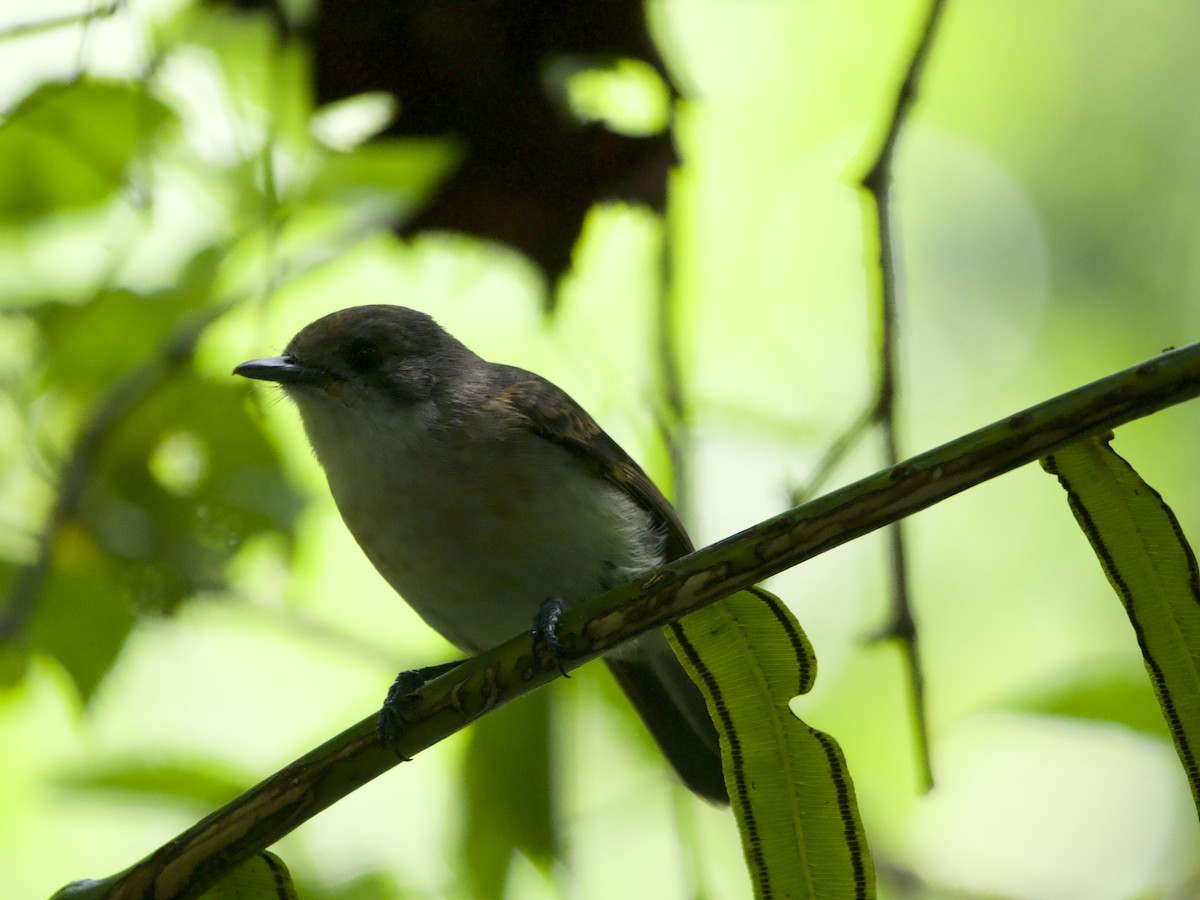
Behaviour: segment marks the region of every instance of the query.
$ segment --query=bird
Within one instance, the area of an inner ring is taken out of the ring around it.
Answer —
[[[235,367],[234,374],[279,385],[295,406],[345,525],[377,571],[425,622],[465,654],[479,654],[527,630],[549,602],[568,606],[587,600],[692,551],[693,545],[674,508],[643,470],[572,397],[550,381],[522,368],[484,360],[422,312],[397,305],[356,306],[327,314],[298,331],[280,356],[250,360]],[[719,805],[728,802],[717,732],[704,700],[659,628],[607,653],[603,659],[681,780],[696,794]]]

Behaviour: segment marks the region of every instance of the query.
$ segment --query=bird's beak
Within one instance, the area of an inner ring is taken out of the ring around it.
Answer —
[[[328,380],[328,376],[321,370],[301,365],[290,356],[262,358],[244,362],[234,368],[233,374],[253,379],[273,382],[281,384],[292,384],[313,385],[322,383]]]

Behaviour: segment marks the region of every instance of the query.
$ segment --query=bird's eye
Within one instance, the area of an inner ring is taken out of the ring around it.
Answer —
[[[383,355],[375,345],[367,341],[355,341],[347,345],[344,356],[347,365],[355,372],[361,374],[366,374],[379,368],[383,361]]]

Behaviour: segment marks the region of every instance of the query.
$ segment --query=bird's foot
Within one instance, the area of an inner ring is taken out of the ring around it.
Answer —
[[[383,746],[395,750],[404,726],[402,707],[428,682],[458,666],[462,661],[455,661],[416,669],[401,671],[390,688],[380,711],[377,729],[378,739]],[[407,761],[408,757],[401,757]]]
[[[581,656],[559,638],[559,624],[562,616],[568,607],[563,599],[556,597],[552,597],[543,602],[535,616],[530,634],[533,651],[536,656],[541,648],[564,676],[569,677],[563,666],[563,661]]]

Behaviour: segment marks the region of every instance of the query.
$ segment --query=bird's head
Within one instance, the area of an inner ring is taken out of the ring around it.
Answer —
[[[235,368],[233,374],[278,384],[296,404],[312,443],[324,460],[332,442],[362,442],[384,437],[398,429],[407,432],[433,421],[440,407],[449,407],[464,373],[473,369],[479,358],[422,312],[398,306],[375,305],[350,308],[324,316],[305,327],[289,342],[282,355],[246,361]]]

